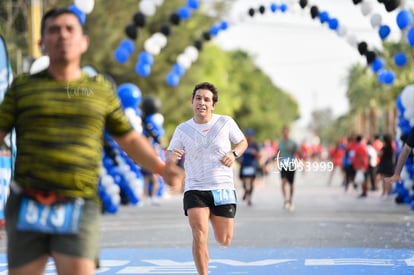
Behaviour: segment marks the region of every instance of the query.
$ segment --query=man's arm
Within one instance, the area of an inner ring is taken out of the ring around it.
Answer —
[[[406,144],[405,143],[402,149],[396,165],[393,176],[384,178],[384,181],[387,183],[392,183],[400,180],[400,178],[401,172],[409,155],[410,155],[412,148]]]
[[[172,186],[180,186],[184,178],[184,174],[181,168],[175,164],[176,159],[168,159],[166,163],[163,162],[157,154],[150,143],[145,136],[142,135],[135,131],[132,131],[120,137],[113,137],[118,144],[134,161],[145,169],[154,173],[161,175],[166,182],[168,184]]]

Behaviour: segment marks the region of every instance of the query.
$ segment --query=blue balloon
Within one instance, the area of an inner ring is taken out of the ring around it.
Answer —
[[[329,19],[328,24],[329,24],[329,28],[333,30],[337,30],[339,26],[339,22],[338,19],[334,18],[330,18],[332,19]]]
[[[407,57],[404,52],[399,52],[394,55],[394,61],[395,65],[400,66],[398,67],[403,67],[407,62]]]
[[[179,76],[175,73],[173,72],[169,72],[171,73],[167,74],[166,79],[166,83],[170,86],[174,87],[178,85],[180,80]]]
[[[411,47],[414,46],[414,26],[410,28],[407,33],[407,38],[408,42]]]
[[[174,64],[172,69],[174,73],[181,77],[182,76],[184,75],[186,70],[185,69],[184,67],[177,63],[175,64]]]
[[[319,13],[319,17],[320,21],[322,24],[329,21],[330,19],[328,12],[324,11],[323,11]]]
[[[280,8],[281,12],[283,12],[283,13],[287,11],[288,7],[287,5],[288,4],[282,3],[279,8]]]
[[[77,17],[81,25],[84,25],[86,22],[86,14],[82,11],[75,5],[72,5],[68,7],[68,10],[75,14]]]
[[[383,40],[387,38],[391,31],[390,27],[387,25],[381,25],[378,31],[380,38]]]
[[[392,84],[395,78],[395,74],[393,72],[383,69],[381,69],[378,73],[378,79],[380,83],[388,85]]]
[[[119,86],[117,90],[118,97],[120,98],[122,106],[125,108],[132,107],[134,108],[140,103],[142,96],[141,90],[134,84],[130,83],[124,83]]]
[[[190,8],[186,7],[180,7],[177,12],[177,16],[178,15],[180,19],[185,20],[190,18],[191,16],[191,12]]]
[[[218,25],[213,25],[210,29],[210,34],[213,36],[217,36],[220,30],[220,27],[216,26]]]
[[[198,0],[187,0],[187,6],[190,7],[190,8],[195,10],[199,8],[200,5]]]
[[[385,84],[390,85],[394,82],[395,78],[395,73],[391,71],[387,71],[387,73],[385,79]]]
[[[139,76],[144,77],[148,77],[151,73],[151,65],[145,63],[138,62],[135,66],[135,71]]]
[[[118,63],[123,64],[127,62],[129,58],[130,55],[128,51],[124,48],[122,48],[118,47],[114,52],[114,58]]]
[[[397,18],[396,19],[398,27],[402,30],[409,26],[412,23],[413,19],[411,12],[408,10],[402,10],[397,14]]]
[[[220,29],[223,30],[224,30],[228,29],[228,22],[224,20],[222,21],[221,21],[220,25]]]
[[[276,12],[278,8],[277,4],[273,3],[270,5],[270,9],[274,14]]]
[[[151,54],[146,51],[142,51],[138,56],[139,63],[146,64],[148,64],[152,66],[154,62],[154,58]]]
[[[375,58],[375,59],[371,64],[371,68],[374,73],[376,73],[382,69],[383,69],[384,65],[384,61],[380,58]]]
[[[119,48],[122,48],[126,50],[129,54],[133,54],[131,53],[133,52],[135,47],[133,41],[129,39],[125,39],[123,40],[122,40],[119,46]]]

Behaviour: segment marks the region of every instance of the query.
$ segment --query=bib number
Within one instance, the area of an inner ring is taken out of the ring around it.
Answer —
[[[216,190],[213,190],[211,191],[213,195],[214,201],[214,203],[216,206],[229,204],[236,204],[237,202],[235,190],[227,189],[220,189]]]
[[[78,233],[80,220],[84,203],[84,199],[77,199],[73,201],[59,203],[55,203],[51,205],[44,205],[34,200],[27,197],[23,197],[20,207],[19,215],[17,223],[17,229],[23,231],[31,231],[55,234],[74,234]]]

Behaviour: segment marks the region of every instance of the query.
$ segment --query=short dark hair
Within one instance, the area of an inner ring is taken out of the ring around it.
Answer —
[[[78,17],[74,12],[67,8],[55,8],[51,9],[45,13],[44,14],[41,21],[41,37],[43,37],[46,26],[47,19],[54,18],[63,14],[71,14],[75,15],[78,19],[81,26],[82,27],[83,27]]]
[[[192,100],[193,100],[197,91],[201,89],[205,89],[211,91],[213,95],[213,103],[219,102],[218,101],[218,91],[216,87],[211,83],[207,82],[203,82],[196,84],[193,90],[192,96]]]

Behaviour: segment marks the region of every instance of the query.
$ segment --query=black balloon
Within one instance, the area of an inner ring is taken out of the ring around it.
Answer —
[[[252,18],[254,16],[255,12],[256,11],[252,8],[251,7],[248,11],[248,13]]]
[[[170,34],[172,33],[170,25],[166,23],[165,23],[163,24],[162,24],[160,28],[160,32],[166,36],[172,35]]]
[[[300,7],[303,9],[307,6],[308,2],[307,0],[300,0],[299,3]]]
[[[140,105],[141,105],[141,109],[143,113],[144,117],[159,112],[161,108],[161,102],[158,97],[154,96],[148,96],[144,97]]]
[[[133,17],[133,21],[136,27],[145,27],[146,23],[146,19],[145,15],[141,12],[136,12]]]
[[[205,40],[207,41],[211,39],[211,33],[209,31],[205,31],[205,33],[204,31],[202,35],[204,39]]]
[[[390,12],[398,8],[400,4],[400,0],[392,0],[388,1],[385,1],[384,4],[387,12]]]
[[[362,0],[353,0],[353,4],[356,5],[362,2]]]
[[[203,44],[202,40],[196,40],[194,43],[195,48],[199,51],[201,51],[203,46]]]
[[[366,51],[365,56],[368,64],[371,64],[376,58],[376,53],[372,51]]]
[[[359,43],[358,44],[358,50],[360,54],[360,55],[364,55],[367,52],[368,46],[366,42],[361,42]]]
[[[178,14],[174,13],[170,15],[170,22],[175,25],[179,25],[181,21],[181,20]]]
[[[262,4],[259,8],[259,12],[262,14],[264,14],[266,9],[265,8]]]
[[[312,19],[316,19],[314,18],[318,17],[319,13],[319,10],[317,6],[312,6],[310,10],[310,12]]]
[[[130,24],[125,27],[125,32],[128,37],[133,40],[137,39],[138,35],[138,33],[137,29],[134,24]]]

